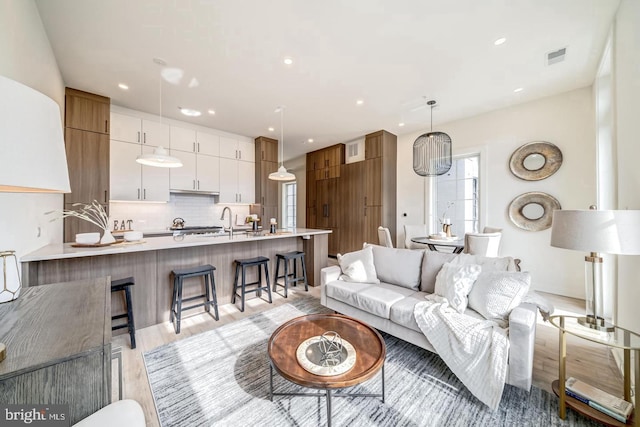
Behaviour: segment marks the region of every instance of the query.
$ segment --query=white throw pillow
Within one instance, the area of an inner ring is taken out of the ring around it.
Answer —
[[[529,272],[525,272],[483,271],[478,277],[475,284],[468,297],[469,303],[469,307],[481,314],[485,319],[494,320],[504,325],[512,309],[519,305],[529,289],[531,280]]]
[[[481,266],[472,264],[458,265],[450,263],[445,263],[436,277],[435,290],[435,294],[446,298],[450,306],[460,313],[464,312],[468,304],[467,296],[469,295],[474,283],[481,271]]]
[[[343,274],[339,278],[345,281],[365,283],[380,283],[377,277],[374,262],[372,248],[368,246],[359,251],[343,254],[345,255],[338,254],[337,259]]]

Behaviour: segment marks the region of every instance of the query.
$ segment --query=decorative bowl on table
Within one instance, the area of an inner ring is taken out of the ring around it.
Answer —
[[[138,241],[142,239],[144,234],[140,231],[128,231],[124,233],[124,240],[130,242]]]
[[[99,243],[101,237],[99,232],[93,232],[89,233],[82,233],[76,234],[75,238],[75,242],[78,244],[90,245]]]
[[[458,240],[458,236],[454,235],[450,236],[443,236],[439,234],[430,234],[429,237],[429,239],[433,240],[452,241]]]

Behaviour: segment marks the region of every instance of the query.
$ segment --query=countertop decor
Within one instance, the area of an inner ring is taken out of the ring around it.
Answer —
[[[75,203],[72,205],[73,207],[82,206],[81,210],[70,210],[64,209],[61,211],[52,211],[46,212],[46,215],[55,214],[59,215],[50,221],[53,221],[69,217],[75,217],[91,223],[101,228],[104,232],[100,242],[103,245],[114,243],[115,239],[111,233],[109,225],[108,215],[102,205],[95,200],[91,204]]]

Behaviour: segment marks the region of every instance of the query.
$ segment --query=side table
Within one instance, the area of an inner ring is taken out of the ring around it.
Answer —
[[[559,405],[558,414],[560,418],[565,419],[567,406],[588,417],[610,426],[619,426],[632,425],[636,427],[640,427],[640,416],[637,416],[637,411],[640,406],[640,397],[638,393],[638,387],[640,387],[640,335],[615,325],[613,332],[605,332],[587,328],[579,324],[577,316],[556,315],[550,317],[550,323],[559,329],[559,379],[552,383],[552,389],[559,398]],[[566,371],[566,333],[605,346],[622,349],[624,354],[624,399],[634,404],[634,411],[626,425],[578,400],[566,395],[565,391]],[[631,400],[631,354],[632,350],[634,354],[635,388],[636,386],[635,402]]]

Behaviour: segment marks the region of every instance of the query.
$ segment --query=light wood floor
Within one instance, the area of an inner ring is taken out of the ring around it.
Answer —
[[[273,305],[258,299],[248,301],[244,314],[231,304],[220,306],[220,320],[216,321],[212,316],[205,314],[183,315],[180,335],[176,335],[173,326],[168,323],[153,326],[136,331],[137,347],[134,351],[130,349],[128,335],[119,335],[113,338],[113,346],[122,346],[123,368],[123,397],[138,401],[144,409],[148,426],[159,426],[152,395],[147,380],[142,354],[150,349],[209,330],[214,329],[234,321],[288,302],[306,293],[294,289],[289,291],[289,300],[275,294]],[[622,395],[622,378],[616,367],[614,358],[606,348],[570,336],[567,341],[567,374],[588,382],[616,395]],[[543,322],[538,314],[533,373],[533,385],[551,392],[551,382],[558,377],[558,330],[548,323]],[[569,313],[583,313],[584,301],[548,294],[543,294],[556,306],[556,314]],[[319,298],[320,287],[310,288],[310,293]],[[117,386],[114,382],[114,395],[117,396]],[[117,372],[115,362],[112,371]]]

